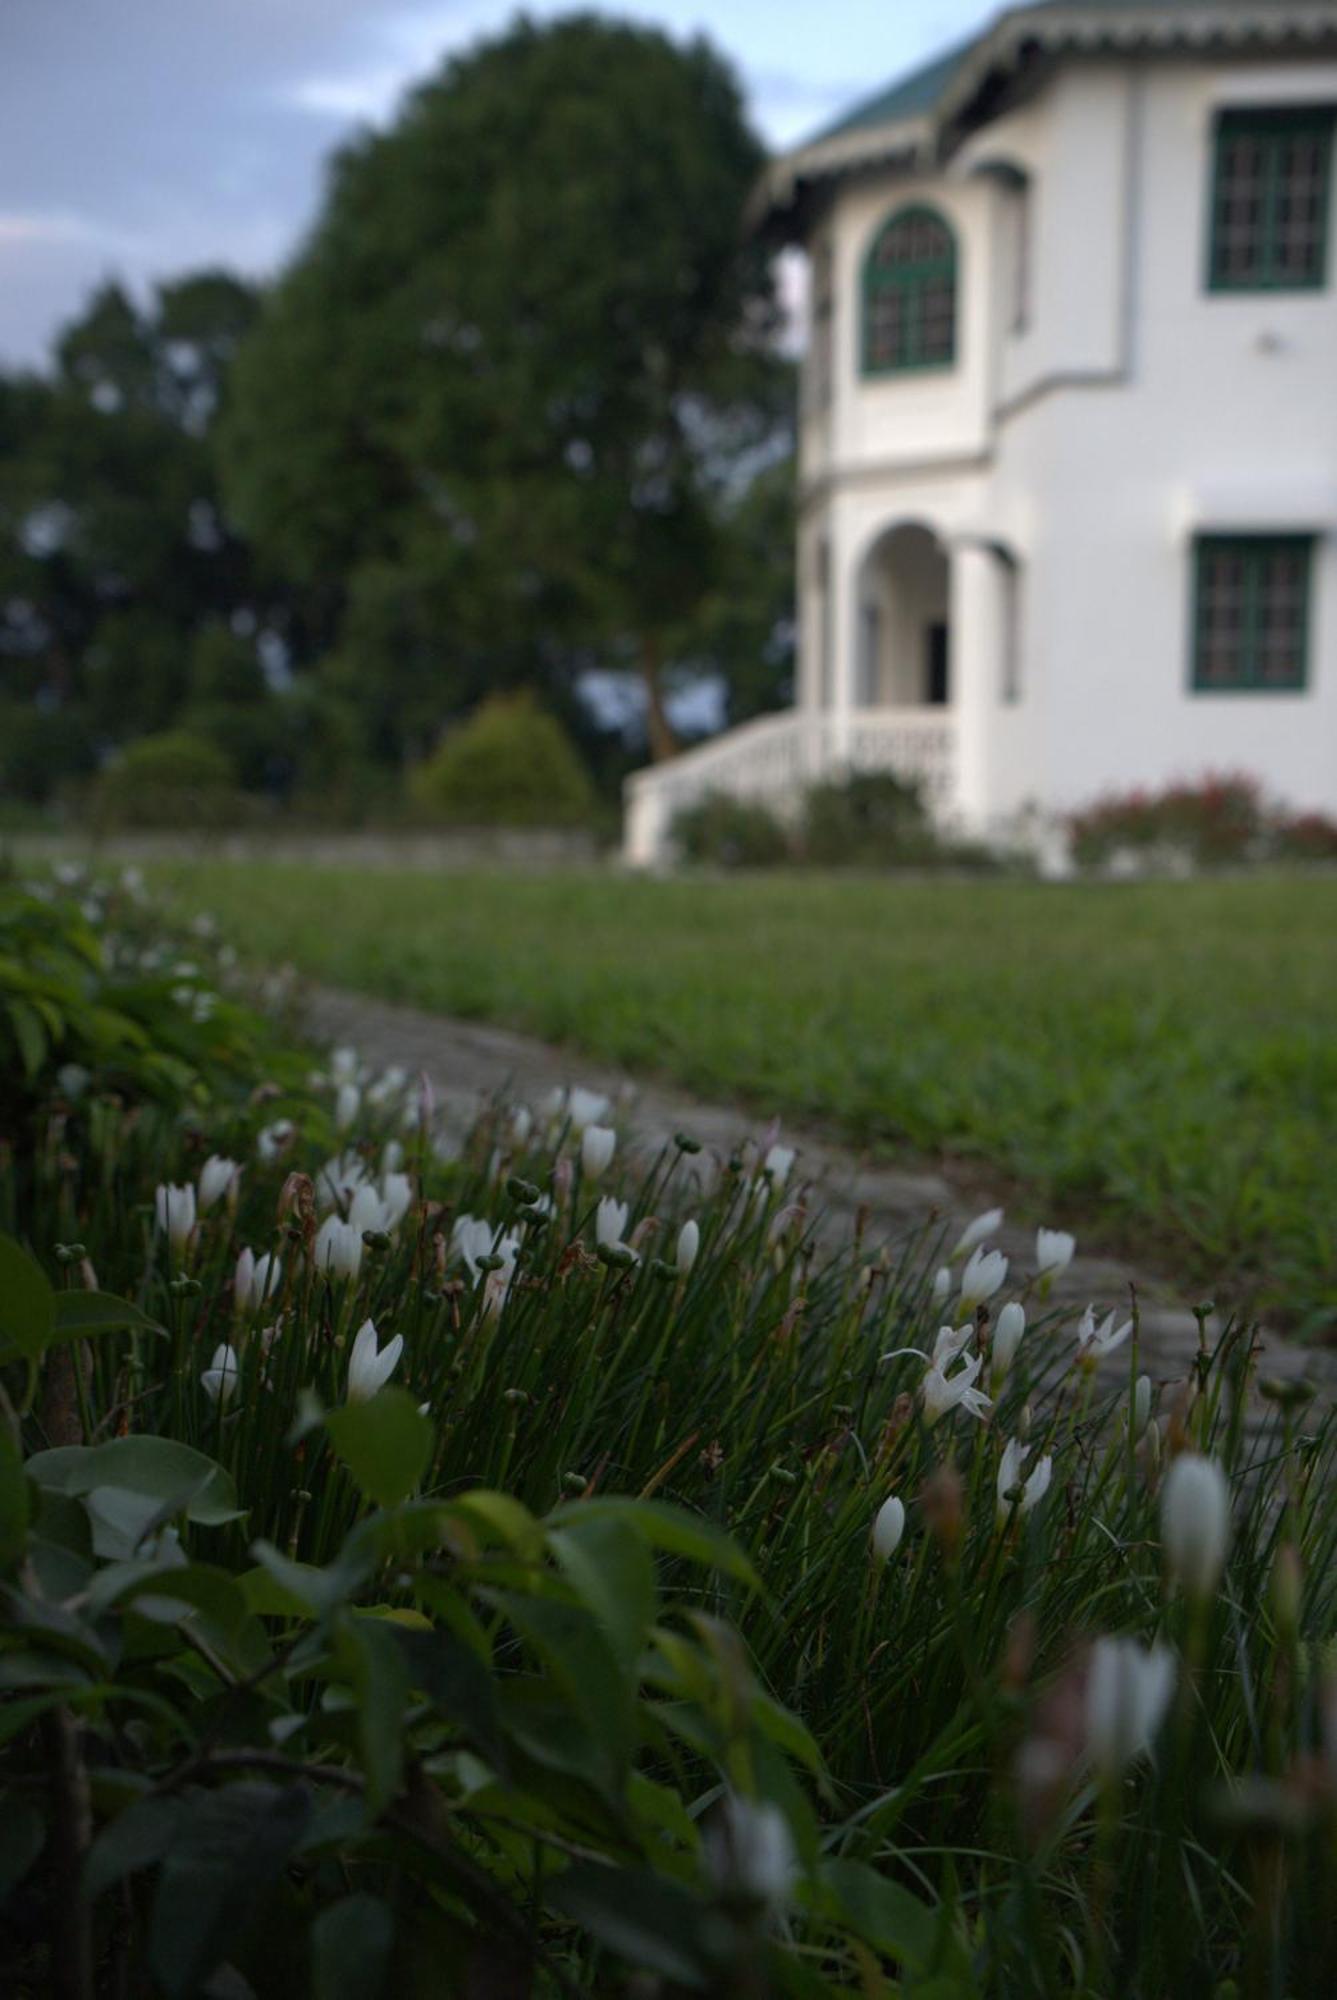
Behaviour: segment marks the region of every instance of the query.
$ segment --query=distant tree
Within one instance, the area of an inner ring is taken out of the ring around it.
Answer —
[[[320,223],[240,349],[221,430],[227,499],[238,523],[287,574],[308,587],[349,579],[339,655],[344,676],[375,691],[377,739],[398,735],[401,755],[420,747],[424,725],[469,706],[485,688],[536,682],[559,701],[589,660],[634,657],[645,682],[653,751],[672,748],[662,684],[674,637],[721,577],[721,502],[786,410],[789,372],[774,356],[777,315],[768,255],[744,233],[744,205],[764,159],[729,69],[702,40],[680,48],[659,32],[582,15],[541,27],[526,21],[456,60],[410,98],[391,131],[361,138],[337,157]]]

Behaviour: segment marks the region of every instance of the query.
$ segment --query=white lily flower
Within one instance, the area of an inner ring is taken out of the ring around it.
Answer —
[[[596,1241],[600,1246],[615,1248],[623,1246],[630,1212],[627,1203],[618,1201],[611,1197],[603,1197],[598,1204],[595,1223]]]
[[[1137,1378],[1131,1402],[1130,1418],[1133,1438],[1138,1440],[1145,1431],[1150,1418],[1152,1398],[1152,1384],[1149,1375],[1143,1374]]]
[[[226,1343],[220,1343],[215,1349],[210,1366],[201,1372],[201,1383],[209,1400],[215,1404],[226,1404],[235,1393],[239,1383],[239,1359],[234,1349]]]
[[[1097,1326],[1093,1306],[1087,1305],[1079,1325],[1077,1360],[1090,1365],[1119,1348],[1131,1333],[1133,1323],[1131,1318],[1116,1327],[1114,1310],[1110,1311],[1102,1322]]]
[[[1216,1460],[1186,1452],[1175,1459],[1168,1472],[1162,1494],[1161,1529],[1167,1565],[1175,1581],[1195,1600],[1205,1600],[1215,1589],[1224,1565],[1230,1533],[1230,1501],[1227,1480]]]
[[[361,1230],[351,1222],[345,1222],[336,1215],[329,1215],[321,1225],[315,1240],[314,1255],[316,1270],[332,1278],[351,1278],[357,1275],[362,1261],[363,1247]]]
[[[522,1147],[526,1145],[532,1133],[534,1124],[533,1114],[527,1106],[519,1106],[511,1113],[510,1126],[512,1139],[516,1145]]]
[[[1054,1275],[1068,1266],[1074,1257],[1076,1246],[1075,1237],[1068,1232],[1039,1228],[1036,1234],[1036,1274],[1041,1277]]]
[[[356,1335],[349,1356],[347,1393],[350,1402],[370,1399],[387,1382],[394,1371],[403,1349],[403,1335],[395,1335],[383,1349],[378,1349],[378,1338],[375,1326],[370,1318],[363,1322]]]
[[[205,1162],[198,1177],[198,1208],[202,1215],[220,1199],[230,1194],[239,1179],[242,1170],[240,1164],[222,1156],[212,1155]]]
[[[872,1549],[875,1560],[880,1564],[885,1564],[895,1552],[903,1537],[906,1516],[903,1502],[894,1495],[883,1502],[874,1518],[872,1530]]]
[[[361,1234],[366,1231],[382,1231],[388,1228],[387,1209],[376,1187],[368,1182],[358,1188],[349,1206],[347,1222]]]
[[[942,1266],[936,1271],[931,1288],[931,1300],[936,1305],[940,1305],[946,1301],[954,1287],[953,1274],[948,1266]]]
[[[348,1129],[356,1119],[361,1106],[361,1093],[356,1083],[346,1082],[339,1085],[336,1096],[335,1113],[336,1128],[341,1131]]]
[[[382,1204],[385,1219],[382,1227],[392,1232],[403,1220],[413,1203],[413,1182],[406,1173],[388,1170],[384,1173],[381,1185]]]
[[[587,1178],[593,1180],[599,1178],[611,1162],[616,1148],[616,1132],[611,1128],[597,1124],[589,1124],[583,1131],[581,1145],[581,1158],[582,1170]]]
[[[950,1253],[951,1260],[955,1261],[965,1256],[988,1238],[996,1234],[1004,1219],[1004,1210],[1000,1206],[978,1214],[967,1224]]]
[[[57,1072],[57,1083],[63,1095],[71,1100],[76,1101],[83,1096],[92,1080],[92,1072],[85,1066],[72,1062],[61,1065]]]
[[[368,1088],[366,1094],[367,1102],[374,1107],[382,1108],[402,1095],[408,1083],[408,1073],[403,1067],[391,1064]]]
[[[1005,1376],[1015,1358],[1025,1331],[1026,1321],[1024,1308],[1018,1301],[1009,1301],[1000,1311],[994,1326],[991,1350],[991,1370],[995,1379],[1000,1380]]]
[[[271,1164],[278,1160],[292,1142],[296,1129],[292,1120],[280,1119],[262,1128],[257,1135],[256,1145],[258,1155],[263,1162]]]
[[[783,1189],[788,1180],[797,1156],[795,1149],[774,1143],[768,1150],[762,1162],[762,1173],[769,1178],[772,1187],[777,1190]]]
[[[976,1248],[970,1255],[962,1275],[960,1301],[963,1309],[984,1303],[1000,1289],[1007,1277],[1009,1261],[1002,1252]]]
[[[281,1283],[282,1265],[278,1255],[265,1253],[258,1257],[246,1246],[238,1257],[234,1278],[234,1305],[239,1312],[249,1311],[277,1294]]]
[[[604,1123],[611,1109],[611,1101],[607,1096],[574,1084],[569,1089],[557,1088],[548,1094],[543,1106],[546,1116],[553,1122],[568,1122],[576,1132],[582,1132],[588,1125]]]
[[[971,1321],[959,1327],[943,1326],[939,1329],[930,1358],[930,1365],[944,1371],[968,1346],[974,1334],[974,1326]]]
[[[188,1244],[196,1224],[196,1193],[193,1185],[160,1184],[155,1190],[155,1213],[159,1229],[166,1234],[173,1248],[182,1251]]]
[[[366,1184],[368,1177],[365,1163],[356,1151],[349,1149],[329,1160],[316,1176],[316,1193],[321,1208],[349,1205],[359,1188]]]
[[[359,1067],[359,1058],[357,1050],[350,1046],[343,1046],[333,1051],[330,1067],[332,1079],[337,1085],[355,1081]]]
[[[1052,1482],[1052,1457],[1047,1454],[1038,1461],[1028,1477],[1023,1478],[1023,1469],[1030,1450],[1015,1438],[1006,1443],[1001,1459],[997,1481],[997,1508],[999,1522],[1007,1522],[1015,1504],[1019,1518],[1028,1515],[1044,1496]]]
[[[1174,1653],[1159,1645],[1146,1650],[1132,1639],[1104,1637],[1097,1641],[1092,1651],[1085,1698],[1085,1733],[1087,1754],[1105,1780],[1112,1781],[1131,1762],[1150,1751],[1173,1692],[1177,1667]]]
[[[385,1144],[381,1158],[382,1175],[388,1177],[399,1172],[405,1159],[405,1150],[401,1141],[396,1138],[391,1138]]]
[[[978,1354],[972,1358],[963,1360],[961,1367],[951,1377],[938,1367],[930,1365],[920,1385],[926,1419],[931,1425],[958,1406],[979,1420],[991,1406],[991,1398],[974,1386],[983,1365],[983,1357]]]
[[[699,1224],[692,1218],[682,1225],[677,1238],[675,1254],[675,1266],[679,1273],[685,1276],[690,1273],[696,1261],[699,1249],[700,1237]]]
[[[779,1808],[768,1802],[757,1803],[731,1793],[706,1829],[702,1845],[707,1866],[718,1891],[726,1898],[778,1909],[788,1901],[799,1868],[787,1821]]]

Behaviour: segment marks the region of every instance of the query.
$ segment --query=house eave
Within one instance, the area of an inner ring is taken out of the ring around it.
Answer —
[[[1337,14],[1331,0],[1296,0],[1296,4],[1205,0],[1199,5],[1129,10],[1125,5],[1017,7],[1000,16],[967,52],[932,111],[913,118],[863,126],[820,139],[777,158],[764,175],[751,204],[751,224],[790,236],[798,235],[806,197],[825,184],[853,174],[892,167],[911,172],[946,158],[961,139],[990,116],[980,108],[990,88],[1014,80],[1034,62],[1075,55],[1164,54],[1215,51],[1234,53],[1337,47]]]

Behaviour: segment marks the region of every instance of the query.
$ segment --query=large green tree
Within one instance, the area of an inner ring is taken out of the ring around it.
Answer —
[[[369,726],[384,749],[422,750],[438,722],[495,686],[537,681],[560,703],[584,666],[635,659],[646,681],[652,749],[672,747],[662,697],[676,642],[725,574],[730,495],[743,466],[786,417],[789,372],[775,354],[777,314],[768,255],[744,230],[744,207],[763,160],[730,70],[702,40],[682,47],[655,31],[581,15],[542,28],[527,21],[454,61],[410,98],[390,131],[363,137],[336,157],[320,221],[239,352],[222,431],[226,493],[237,522],[304,587],[343,592],[337,676],[365,699]]]

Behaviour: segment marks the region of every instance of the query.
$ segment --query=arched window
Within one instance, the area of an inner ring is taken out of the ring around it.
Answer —
[[[952,366],[956,351],[957,254],[954,233],[945,219],[933,209],[912,206],[896,213],[882,226],[866,258],[863,279],[863,371],[868,375]]]

